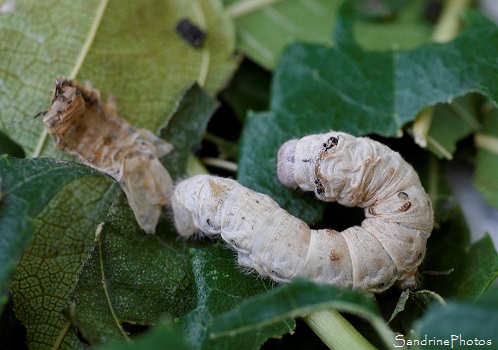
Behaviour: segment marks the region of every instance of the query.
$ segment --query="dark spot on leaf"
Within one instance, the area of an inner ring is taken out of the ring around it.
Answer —
[[[202,46],[206,33],[190,21],[190,20],[186,18],[179,21],[176,26],[176,31],[180,36],[184,40],[192,46],[194,47],[198,47]]]

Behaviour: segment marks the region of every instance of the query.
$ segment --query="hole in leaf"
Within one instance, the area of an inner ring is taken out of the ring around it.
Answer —
[[[122,322],[121,325],[125,331],[127,333],[133,336],[139,334],[140,334],[150,329],[152,327],[149,325],[143,325],[135,324],[124,322]]]

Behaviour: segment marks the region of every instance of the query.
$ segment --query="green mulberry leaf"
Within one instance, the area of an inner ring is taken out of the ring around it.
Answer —
[[[415,118],[420,111],[427,106],[449,101],[471,92],[481,92],[494,101],[498,101],[498,89],[493,77],[498,75],[498,65],[492,63],[498,55],[498,46],[486,44],[498,41],[498,27],[481,15],[471,12],[467,16],[467,28],[454,40],[445,44],[428,44],[410,51],[370,52],[363,50],[353,41],[351,8],[344,6],[335,33],[337,45],[332,48],[324,46],[297,43],[288,48],[276,69],[272,86],[270,111],[250,115],[242,136],[238,175],[241,182],[248,187],[272,195],[285,209],[307,221],[316,221],[321,211],[310,204],[309,198],[282,188],[275,179],[276,157],[279,146],[289,139],[302,137],[308,134],[338,130],[357,135],[375,134],[392,137],[400,134],[404,126]],[[450,134],[452,128],[445,130]]]
[[[40,119],[31,119],[50,105],[50,92],[57,77],[61,75],[76,79],[82,83],[87,80],[105,97],[112,95],[117,98],[119,114],[134,126],[154,130],[158,129],[163,122],[162,116],[166,112],[172,112],[184,88],[196,81],[212,96],[226,84],[238,63],[233,56],[235,36],[232,22],[226,15],[220,0],[189,2],[150,0],[138,3],[103,0],[91,0],[81,4],[70,1],[47,1],[21,0],[15,2],[12,10],[1,14],[0,23],[2,66],[0,70],[0,130],[20,145],[28,156],[47,155],[54,156],[58,154],[48,138]],[[177,22],[185,17],[208,33],[201,48],[194,47],[185,42],[175,29]]]
[[[69,215],[69,211],[75,208],[65,206],[64,201],[57,201],[61,206],[56,214],[44,214],[45,206],[67,186],[76,186],[71,184],[76,181],[83,188],[92,189],[87,196],[79,197],[80,203],[73,205],[79,207],[87,205],[102,205],[101,210],[106,206],[110,205],[108,196],[104,196],[112,183],[110,179],[102,174],[86,166],[76,163],[45,158],[35,159],[17,159],[6,156],[0,156],[1,197],[0,202],[0,267],[0,282],[2,287],[6,287],[13,269],[19,261],[35,233],[39,231],[39,221],[45,216],[58,219]],[[103,196],[100,200],[95,197],[98,189],[102,189],[97,193]],[[96,187],[95,191],[86,183],[91,183]],[[62,212],[66,207],[66,213]],[[62,227],[62,222],[58,227]]]

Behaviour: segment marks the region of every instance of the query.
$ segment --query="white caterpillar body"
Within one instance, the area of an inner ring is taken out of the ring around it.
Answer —
[[[279,152],[278,173],[280,181],[285,185],[314,191],[319,199],[330,201],[337,201],[343,205],[364,207],[366,216],[361,226],[354,226],[340,233],[329,229],[311,230],[307,224],[285,211],[270,197],[245,188],[233,180],[205,175],[199,175],[178,183],[172,198],[172,203],[177,231],[184,236],[188,236],[200,230],[207,235],[220,235],[224,240],[237,251],[240,265],[254,269],[260,274],[279,282],[283,282],[300,277],[345,288],[352,288],[376,293],[384,291],[398,281],[402,288],[415,287],[417,268],[425,254],[425,246],[433,225],[433,216],[430,200],[421,186],[419,179],[413,168],[396,153],[380,143],[364,138],[356,138],[345,133],[333,132],[328,134],[314,135],[285,143]]]
[[[374,237],[389,256],[395,268],[402,288],[408,288],[416,285],[416,271],[425,254],[426,241],[433,228],[433,211],[429,197],[425,192],[415,171],[400,155],[381,143],[362,137],[357,138],[345,133],[332,131],[326,134],[311,135],[298,140],[287,141],[279,150],[277,171],[280,182],[286,186],[314,192],[319,199],[326,201],[334,201],[347,206],[358,206],[364,208],[366,217],[361,226],[365,234]],[[346,236],[353,227],[341,233]]]

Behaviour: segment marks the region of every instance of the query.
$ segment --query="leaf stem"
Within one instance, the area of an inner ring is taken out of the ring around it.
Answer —
[[[200,159],[203,164],[206,165],[215,167],[233,172],[236,172],[238,168],[237,164],[233,162],[228,161],[216,158],[208,157],[204,157]]]
[[[94,20],[86,38],[85,42],[80,52],[75,65],[69,76],[70,79],[75,79],[78,74],[92,44],[94,40],[101,21],[108,3],[108,0],[101,0],[96,12]]]
[[[423,109],[417,116],[412,128],[413,135],[415,143],[419,145],[420,147],[425,148],[427,147],[427,141],[428,135],[432,121],[434,107],[430,106]]]
[[[241,17],[258,10],[263,7],[269,6],[275,3],[282,1],[283,0],[243,0],[234,3],[227,7],[227,12],[230,17],[235,18]]]
[[[493,136],[488,135],[481,133],[479,133],[475,135],[474,140],[476,147],[478,148],[492,153],[498,155],[498,138]]]
[[[432,41],[439,43],[443,43],[451,40],[457,35],[460,28],[460,24],[459,17],[461,12],[467,7],[471,4],[471,0],[453,0],[449,1],[445,1],[445,5],[432,35]]]
[[[72,70],[69,75],[69,79],[75,79],[78,74],[92,44],[96,35],[98,29],[109,0],[101,0],[96,12],[95,17],[82,48],[78,56],[75,64]],[[45,127],[39,139],[36,147],[32,157],[39,157],[45,145],[48,136],[48,132]]]
[[[103,288],[110,311],[115,322],[119,330],[127,342],[131,342],[131,339],[122,327],[116,315],[112,306],[108,289],[105,277],[102,249],[101,238],[101,232],[96,234],[99,253],[101,276],[102,284]],[[102,230],[102,226],[98,225],[97,230]]]
[[[71,327],[72,325],[70,321],[67,321],[63,328],[60,332],[55,342],[52,347],[52,350],[55,350],[60,349],[62,342],[64,339],[67,333]]]
[[[37,145],[34,152],[33,153],[32,157],[35,158],[40,156],[41,152],[43,149],[47,139],[48,135],[48,130],[45,128],[43,128],[42,134],[41,134],[37,143]]]
[[[333,309],[328,309],[326,310],[314,311],[303,317],[304,320],[308,325],[330,349],[337,350],[347,350],[351,349],[360,350],[372,350],[377,349],[365,339],[340,313]]]
[[[460,103],[452,103],[452,104],[448,106],[453,112],[471,128],[475,130],[477,130],[481,128],[481,126],[478,121],[475,115],[466,110],[462,106]]]
[[[427,136],[427,142],[438,151],[439,151],[444,158],[448,160],[452,160],[453,159],[453,155],[442,145],[432,137],[431,136]]]

